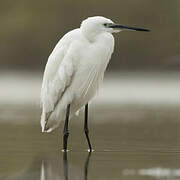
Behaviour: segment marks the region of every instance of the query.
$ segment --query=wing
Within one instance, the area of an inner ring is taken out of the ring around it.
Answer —
[[[60,46],[60,44],[58,49],[57,46],[50,56],[47,63],[44,74],[41,92],[41,102],[43,110],[42,114],[41,121],[44,127],[46,126],[48,119],[50,115],[54,110],[56,106],[61,98],[65,90],[70,84],[74,72],[72,59],[71,46],[72,42],[71,44],[67,44]]]

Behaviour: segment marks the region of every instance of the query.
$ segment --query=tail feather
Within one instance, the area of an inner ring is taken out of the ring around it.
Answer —
[[[61,122],[62,122],[65,116],[65,112],[64,111],[58,112],[56,110],[50,113],[45,113],[43,110],[41,117],[41,122],[42,132],[46,132],[48,133],[52,131],[58,127],[60,123]]]
[[[43,110],[41,117],[41,122],[42,132],[45,132],[45,129],[46,119],[44,111]]]
[[[61,99],[61,101],[59,101],[56,103],[53,111],[47,113],[45,110],[47,108],[43,108],[42,114],[41,117],[41,122],[42,132],[50,132],[59,126],[59,125],[63,120],[64,122],[66,112],[66,108],[69,103],[72,102],[72,96],[71,96],[66,93],[66,96],[63,96]],[[72,107],[71,109],[71,113],[70,114],[72,115],[74,111]]]

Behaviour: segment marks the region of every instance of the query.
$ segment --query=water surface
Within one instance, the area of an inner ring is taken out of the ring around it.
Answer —
[[[61,151],[62,147],[62,126],[51,134],[42,134],[40,130],[39,121],[40,112],[36,107],[32,108],[24,106],[8,107],[1,108],[0,127],[0,179],[7,180],[58,180],[102,180],[117,180],[121,179],[130,180],[140,180],[144,179],[148,180],[155,179],[169,180],[180,179],[180,113],[178,107],[149,107],[144,106],[140,107],[134,106],[96,106],[91,107],[90,114],[90,135],[94,150],[90,155],[87,151],[87,145],[85,137],[83,133],[83,119],[81,114],[79,118],[75,117],[70,123],[70,135],[68,145],[70,150],[66,155]]]

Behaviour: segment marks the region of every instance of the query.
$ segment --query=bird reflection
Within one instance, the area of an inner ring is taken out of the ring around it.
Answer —
[[[91,155],[91,150],[88,154],[84,167],[84,180],[88,180],[88,171],[89,163]]]
[[[68,163],[67,156],[67,152],[64,152],[63,155],[63,159],[64,173],[64,179],[67,180],[68,180]]]
[[[74,177],[74,175],[76,176],[80,176],[81,173],[83,173],[83,180],[88,180],[88,170],[91,156],[91,152],[89,152],[84,163],[84,166],[81,171],[79,171],[77,166],[74,166],[70,163],[69,165],[68,156],[69,153],[65,152],[63,152],[63,159],[58,158],[58,159],[49,160],[45,161],[43,159],[41,166],[41,171],[40,180],[53,180],[51,179],[57,180],[55,179],[62,180],[68,180],[72,179],[69,177]],[[63,167],[62,169],[61,163],[63,163]],[[76,172],[75,174],[73,173]],[[70,169],[69,167],[70,165]],[[78,172],[80,173],[77,173]]]
[[[68,177],[68,165],[67,152],[64,152],[63,157],[64,172],[64,180],[69,180]],[[88,170],[91,154],[91,152],[89,152],[86,160],[84,166],[84,180],[88,180]]]

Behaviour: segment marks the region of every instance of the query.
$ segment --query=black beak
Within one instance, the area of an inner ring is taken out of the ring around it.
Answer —
[[[142,31],[148,32],[151,30],[144,28],[140,28],[136,27],[126,26],[118,24],[109,24],[109,26],[107,27],[115,29],[119,30],[117,29],[121,30],[122,29],[123,30],[128,29],[129,30]]]

